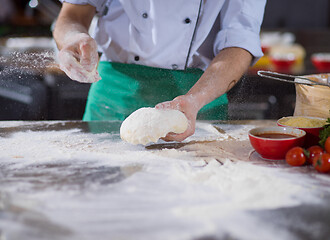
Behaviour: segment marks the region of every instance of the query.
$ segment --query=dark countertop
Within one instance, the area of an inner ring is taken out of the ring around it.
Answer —
[[[330,233],[330,179],[329,175],[319,174],[310,166],[298,167],[290,167],[283,161],[267,161],[260,158],[253,150],[248,141],[247,133],[249,129],[258,126],[273,126],[275,121],[198,122],[195,134],[182,143],[168,143],[160,142],[146,146],[131,145],[122,141],[119,136],[120,122],[42,121],[29,122],[19,121],[0,121],[0,239],[71,239],[211,239],[329,239]]]

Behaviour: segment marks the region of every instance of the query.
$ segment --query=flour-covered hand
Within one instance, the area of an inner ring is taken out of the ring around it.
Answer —
[[[101,79],[98,73],[97,68],[98,60],[97,45],[94,39],[87,34],[83,33],[76,33],[66,39],[66,43],[59,52],[58,57],[61,71],[63,71],[73,80],[84,83],[91,83],[96,82]]]
[[[198,104],[196,104],[196,100],[190,95],[182,95],[177,97],[171,101],[160,103],[155,106],[155,108],[160,109],[175,109],[180,111],[183,112],[188,120],[188,127],[186,131],[182,133],[178,134],[174,133],[168,133],[163,139],[163,140],[168,141],[182,141],[188,137],[194,134],[197,114],[200,108]]]

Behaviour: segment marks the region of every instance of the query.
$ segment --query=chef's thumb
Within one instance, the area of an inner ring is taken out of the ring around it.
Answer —
[[[167,101],[165,102],[159,103],[154,107],[157,109],[171,109],[173,108],[172,105],[171,101]]]

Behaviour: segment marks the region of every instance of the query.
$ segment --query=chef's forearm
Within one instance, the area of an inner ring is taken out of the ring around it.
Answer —
[[[250,65],[252,60],[252,55],[247,51],[243,49],[234,47],[232,48],[227,48],[222,50],[213,60],[202,76],[194,86],[190,90],[186,95],[193,97],[199,109],[208,103],[227,92],[239,81],[242,76],[246,71]]]
[[[88,34],[88,30],[95,13],[95,7],[88,5],[75,5],[64,2],[58,17],[56,21],[55,27],[53,33],[54,38],[58,48],[61,49],[66,42],[70,41],[70,38],[74,38],[74,34]]]

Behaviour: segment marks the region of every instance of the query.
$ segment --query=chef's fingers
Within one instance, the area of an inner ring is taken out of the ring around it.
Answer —
[[[77,60],[70,52],[66,51],[60,51],[58,57],[59,57],[60,69],[66,73],[68,77],[69,77],[73,80],[80,82],[87,83],[92,83],[97,81],[100,80],[100,76],[98,74],[95,67],[95,70],[91,72],[88,72]]]
[[[175,133],[171,132],[166,135],[162,140],[167,141],[178,141],[180,142],[184,140],[188,137],[194,134],[195,130],[194,123],[193,125],[189,124],[187,130],[185,132],[181,133]]]
[[[69,77],[74,80],[78,81],[82,83],[92,83],[96,82],[101,79],[96,70],[92,72],[87,72],[87,71],[83,69],[82,71],[78,71],[77,69],[72,69],[70,73],[71,74]]]
[[[87,72],[86,70],[80,71],[79,71],[76,69],[71,69],[71,71],[66,73],[71,79],[82,83],[93,83],[98,81],[101,79],[97,71],[93,72]]]
[[[80,53],[80,62],[81,64],[87,71],[92,72],[95,68],[97,66],[98,60],[97,48],[96,43],[93,42],[95,41],[84,41],[82,43],[81,42],[79,47]]]
[[[167,101],[165,102],[159,103],[154,107],[157,109],[176,109],[173,107],[174,105],[172,101]]]
[[[185,138],[186,140],[186,136],[179,136],[183,134],[168,133],[164,138],[160,138],[163,140],[167,142],[173,141],[177,141],[180,142],[184,140]]]
[[[182,96],[178,96],[171,101],[161,102],[163,103],[159,103],[154,107],[157,109],[173,109],[178,110],[184,113],[185,113],[185,109],[189,106],[190,103],[187,101],[187,97],[183,95]]]
[[[63,50],[64,51],[60,51],[58,55],[60,67],[61,71],[62,70],[70,77],[74,80],[79,80],[77,79],[73,79],[76,78],[72,75],[81,75],[78,73],[83,72],[84,69],[83,68],[76,59],[71,52]]]
[[[186,132],[179,134],[178,134],[171,132],[167,134],[163,139],[162,137],[162,140],[167,141],[176,141],[180,142],[184,140],[188,137],[192,135],[194,133],[191,133],[187,131]]]

